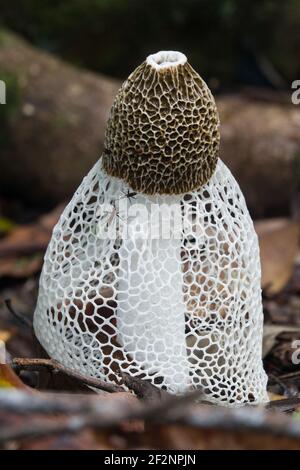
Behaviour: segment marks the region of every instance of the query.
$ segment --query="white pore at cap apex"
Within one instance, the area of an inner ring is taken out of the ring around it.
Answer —
[[[187,61],[187,57],[183,53],[176,51],[160,51],[156,53],[149,55],[146,60],[146,63],[156,69],[159,70],[166,68],[173,67],[180,65],[184,65]]]

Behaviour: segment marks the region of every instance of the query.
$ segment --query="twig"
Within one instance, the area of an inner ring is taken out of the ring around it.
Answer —
[[[104,429],[118,426],[120,423],[128,419],[137,412],[139,408],[138,404],[134,406],[128,402],[124,407],[124,400],[104,400],[96,395],[83,395],[43,394],[38,394],[30,395],[17,390],[9,390],[8,392],[0,389],[0,412],[9,412],[20,415],[30,415],[32,420],[21,426],[19,422],[10,426],[7,425],[0,428],[0,443],[6,442],[10,440],[57,435],[62,433],[73,434],[89,427],[95,429]],[[35,416],[41,417],[50,416],[54,414],[66,415],[66,419],[62,424],[61,419],[54,423],[42,421],[38,422],[33,420]]]
[[[119,386],[108,383],[100,379],[84,375],[66,367],[57,361],[53,359],[41,359],[19,358],[14,358],[12,362],[12,366],[17,373],[21,370],[29,370],[36,371],[44,369],[48,369],[49,371],[54,372],[58,371],[66,375],[79,382],[84,384],[110,393],[115,392],[122,392],[125,390]]]
[[[162,416],[168,419],[175,420],[183,414],[185,414],[188,408],[197,401],[203,398],[203,393],[201,389],[198,389],[181,396],[171,395],[163,396],[163,400],[157,401],[150,404],[150,406],[145,406],[141,415],[136,417],[140,419],[147,420],[153,423],[161,423]],[[205,404],[208,408],[212,408],[212,404]],[[196,406],[192,407],[196,409]]]
[[[136,377],[133,377],[128,374],[124,372],[120,371],[119,373],[122,378],[125,385],[136,394],[137,397],[148,401],[158,401],[164,398],[170,397],[169,393],[164,390],[160,389],[156,387],[146,380],[143,380]]]
[[[300,379],[300,372],[299,370],[297,371],[288,373],[280,375],[279,378],[282,382],[282,380],[287,380]]]
[[[84,414],[88,413],[98,415],[106,419],[124,412],[133,409],[133,405],[130,401],[124,408],[124,400],[116,399],[108,399],[96,394],[75,394],[53,393],[43,392],[31,394],[18,389],[0,389],[0,411],[8,411],[19,415],[32,414],[42,414],[46,415],[59,414],[65,414],[69,415],[80,414]]]
[[[31,329],[32,329],[33,325],[32,326],[32,321],[23,314],[20,314],[22,313],[16,311],[12,306],[12,302],[11,299],[5,299],[4,302],[7,308],[12,315],[25,325]]]
[[[265,411],[263,408],[248,406],[240,408],[233,408],[231,409],[219,407],[210,407],[206,405],[204,406],[199,406],[198,409],[192,408],[180,417],[174,420],[178,423],[189,425],[201,429],[216,429],[226,431],[240,432],[245,431],[257,433],[266,433],[275,436],[281,436],[300,439],[300,421],[294,419],[286,415],[279,413]],[[169,417],[170,422],[175,421]]]
[[[96,396],[63,396],[55,394],[39,394],[33,395],[17,390],[0,390],[0,411],[24,415],[29,412],[31,417],[36,415],[35,420],[21,424],[18,420],[16,424],[2,426],[0,433],[0,442],[6,442],[12,440],[61,434],[74,434],[87,428],[96,429],[110,429],[119,426],[124,420],[139,419],[146,419],[147,423],[163,425],[173,424],[182,425],[204,430],[215,430],[223,432],[231,431],[236,433],[243,432],[260,433],[264,432],[269,435],[300,439],[300,421],[294,419],[282,414],[268,411],[260,407],[247,406],[240,408],[229,408],[207,405],[191,405],[191,394],[187,397],[173,397],[162,404],[144,404],[137,402],[124,404],[124,400],[112,400],[100,399]],[[56,423],[37,421],[41,414],[48,415],[55,412],[66,415],[64,421],[60,420]]]
[[[300,398],[298,397],[293,397],[289,398],[280,400],[275,400],[270,402],[266,405],[266,409],[273,410],[279,410],[283,412],[293,411],[296,407],[300,405]]]
[[[107,401],[94,395],[80,396],[81,395],[43,394],[28,395],[17,390],[13,390],[8,393],[0,390],[0,413],[3,411],[21,415],[31,414],[32,417],[43,414],[47,416],[54,414],[74,415],[63,422],[54,423],[46,423],[32,422],[23,427],[19,424],[0,430],[0,443],[18,439],[41,437],[64,433],[73,434],[87,428],[99,429],[113,428],[119,426],[123,421],[146,419],[150,422],[161,421],[161,417],[176,409],[178,413],[185,405],[189,404],[199,395],[199,391],[181,397],[171,396],[163,402],[155,403],[144,407],[141,402],[131,403],[120,399]]]

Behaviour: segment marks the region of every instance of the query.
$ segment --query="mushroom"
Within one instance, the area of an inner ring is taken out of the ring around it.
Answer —
[[[267,402],[266,386],[267,378],[262,365],[262,335],[263,321],[260,279],[261,272],[257,237],[240,188],[229,170],[219,158],[219,119],[214,99],[206,84],[188,63],[184,54],[173,51],[163,51],[149,56],[127,79],[118,92],[108,121],[103,154],[79,187],[55,228],[45,256],[34,320],[35,334],[49,355],[71,368],[110,382],[120,382],[119,370],[140,378],[177,395],[193,388],[201,387],[208,401],[229,405]]]

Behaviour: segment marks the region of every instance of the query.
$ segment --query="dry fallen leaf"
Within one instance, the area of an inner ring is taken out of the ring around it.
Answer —
[[[17,278],[25,278],[29,277],[35,273],[41,268],[43,259],[43,254],[36,254],[33,256],[24,257],[20,258],[10,257],[6,259],[2,259],[0,263],[0,276],[7,276]]]
[[[4,238],[0,240],[0,276],[21,277],[27,277],[37,272],[41,267],[43,260],[43,254],[50,240],[52,230],[62,211],[64,205],[60,205],[50,213],[41,217],[38,221],[34,223],[16,227]]]
[[[280,395],[275,393],[269,392],[268,393],[268,397],[270,402],[281,400],[285,399],[284,395]]]
[[[299,244],[300,226],[299,222],[292,221],[288,219],[281,218],[279,219],[273,219],[258,221],[254,225],[259,238],[260,251],[262,267],[262,287],[267,289],[271,293],[277,293],[284,287],[290,278],[292,273],[294,264],[299,248]]]
[[[0,341],[5,342],[3,343],[7,343],[12,336],[12,332],[7,330],[1,330],[0,328]]]
[[[26,390],[28,392],[33,392],[33,390],[29,387],[24,384],[8,364],[1,364],[0,362],[0,389],[3,388],[14,388]]]

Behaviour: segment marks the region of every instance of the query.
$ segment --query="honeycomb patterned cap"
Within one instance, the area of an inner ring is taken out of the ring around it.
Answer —
[[[207,85],[189,64],[184,54],[173,51],[161,51],[148,57],[129,77],[123,84],[116,97],[107,125],[103,156],[103,167],[108,174],[122,179],[136,191],[148,194],[180,194],[199,188],[209,180],[215,169],[218,159],[220,138],[218,113],[214,99]]]

